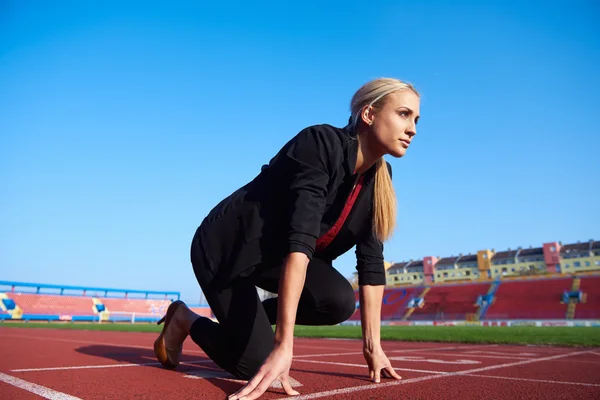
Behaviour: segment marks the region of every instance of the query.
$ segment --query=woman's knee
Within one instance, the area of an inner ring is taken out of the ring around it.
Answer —
[[[350,286],[350,289],[336,292],[334,296],[329,299],[329,307],[331,321],[330,322],[331,325],[337,324],[348,320],[354,313],[356,309],[356,304],[354,292]]]

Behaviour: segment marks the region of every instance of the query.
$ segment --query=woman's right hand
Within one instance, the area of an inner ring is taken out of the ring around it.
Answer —
[[[275,380],[279,379],[287,395],[295,396],[300,394],[292,388],[289,382],[289,371],[291,366],[293,354],[292,346],[280,344],[275,347],[254,376],[247,384],[238,391],[227,398],[230,400],[252,400],[257,398],[263,394],[271,385]]]

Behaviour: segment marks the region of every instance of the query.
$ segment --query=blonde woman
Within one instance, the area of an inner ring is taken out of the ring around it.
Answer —
[[[333,268],[332,261],[356,245],[356,250],[364,356],[373,380],[379,383],[381,375],[401,379],[393,369],[380,344],[380,313],[385,279],[383,244],[393,233],[396,216],[396,201],[391,179],[391,167],[382,159],[386,155],[403,157],[415,135],[421,101],[415,87],[396,79],[382,78],[365,83],[351,99],[351,116],[348,125],[342,128],[325,125],[310,126],[293,137],[261,171],[257,177],[222,201],[208,214],[195,233],[191,247],[191,260],[196,277],[218,323],[197,315],[179,301],[171,304],[163,320],[164,327],[154,346],[157,358],[167,369],[178,366],[183,342],[188,335],[220,367],[248,383],[228,398],[252,400],[261,396],[275,380],[280,380],[287,395],[297,395],[288,380],[293,354],[294,325],[335,325],[348,319],[355,311],[354,292],[349,282]],[[279,295],[261,302],[256,291],[256,286]]]

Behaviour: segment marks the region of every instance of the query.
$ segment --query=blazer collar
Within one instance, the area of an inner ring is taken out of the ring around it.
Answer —
[[[345,165],[344,165],[346,173],[350,176],[354,175],[354,169],[355,169],[358,151],[358,140],[350,124],[348,124],[342,129],[344,133],[345,145],[346,149],[345,154]]]
[[[344,167],[347,174],[349,176],[355,175],[354,170],[355,170],[358,152],[358,140],[355,133],[352,128],[353,127],[349,124],[342,128],[344,135],[346,147],[345,158],[345,163]],[[373,182],[375,174],[376,166],[376,164],[364,173],[365,179],[364,184],[369,185]]]

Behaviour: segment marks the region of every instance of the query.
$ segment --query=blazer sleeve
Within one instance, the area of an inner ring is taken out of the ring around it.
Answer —
[[[386,276],[384,262],[384,245],[376,236],[371,223],[369,221],[366,225],[357,242],[356,249],[358,280],[359,285],[386,285]],[[386,163],[391,178],[392,173],[390,164]]]
[[[302,252],[312,259],[315,250],[316,242],[320,234],[320,224],[325,207],[330,176],[335,168],[335,164],[340,162],[343,155],[339,141],[333,132],[329,132],[319,127],[310,127],[301,131],[290,143],[284,151],[280,160],[285,171],[282,183],[287,190],[286,200],[287,232],[288,253],[295,252]]]
[[[358,278],[358,285],[386,285],[386,280],[383,252],[384,246],[377,238],[371,224],[367,224],[356,246],[356,251]]]

